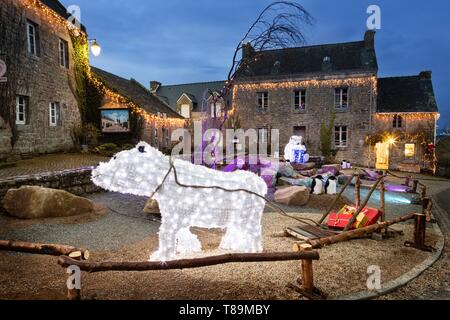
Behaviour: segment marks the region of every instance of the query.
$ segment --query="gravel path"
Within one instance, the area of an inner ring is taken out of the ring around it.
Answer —
[[[64,221],[55,223],[50,219],[43,220],[42,223],[36,223],[24,228],[15,228],[2,232],[1,238],[6,239],[11,239],[35,242],[69,244],[74,246],[88,248],[95,251],[116,250],[139,241],[151,234],[155,234],[159,228],[159,222],[150,220],[142,211],[146,202],[146,198],[112,193],[103,193],[89,196],[92,200],[105,206],[108,208],[107,212],[103,217],[82,223],[68,223]],[[0,224],[4,224],[11,219],[0,215]]]
[[[286,283],[294,281],[298,275],[298,262],[281,262],[265,264],[235,264],[190,270],[140,273],[107,273],[83,275],[83,290],[85,298],[112,299],[298,299],[298,295],[285,288]],[[93,200],[106,206],[105,212],[92,217],[35,221],[19,221],[0,215],[0,238],[42,242],[53,242],[90,248],[94,261],[111,260],[146,260],[151,252],[157,249],[157,233],[160,222],[141,213],[147,199],[133,196],[111,193],[104,193],[89,196]],[[404,235],[382,241],[376,241],[368,239],[338,244],[321,250],[321,260],[314,265],[317,285],[333,297],[364,289],[367,278],[367,266],[378,265],[383,269],[383,282],[397,277],[425,259],[428,254],[403,246],[404,240],[411,240],[412,228],[410,224],[403,224]],[[65,270],[56,265],[56,258],[52,257],[0,252],[0,298],[17,299],[21,298],[36,299],[64,299],[64,289]],[[409,285],[382,299],[435,298],[444,298],[448,296],[448,282],[450,277],[449,252],[447,248],[443,257],[438,263]],[[269,251],[291,251],[292,239],[272,236],[282,231],[284,227],[298,223],[267,210],[263,220],[264,236],[264,250]],[[409,195],[397,194],[388,194],[388,217],[416,211],[421,207],[401,204],[403,198],[408,199]],[[207,255],[224,253],[217,249],[222,233],[218,231],[195,230],[201,241]],[[430,194],[436,194],[448,189],[449,183],[445,181],[432,181],[428,183]],[[299,216],[318,219],[320,211],[303,208],[289,208],[290,213],[296,211]],[[375,199],[370,205],[377,205],[376,194]],[[429,234],[429,241],[434,242],[433,236]]]

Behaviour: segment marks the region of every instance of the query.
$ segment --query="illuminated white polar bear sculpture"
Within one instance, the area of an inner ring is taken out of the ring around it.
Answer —
[[[285,159],[286,160],[292,163],[306,163],[309,161],[310,157],[305,146],[303,144],[303,137],[299,136],[292,136],[289,142],[286,146],[284,151],[284,155]]]
[[[264,199],[245,191],[239,191],[227,192],[223,190],[212,188],[204,188],[182,187],[177,184],[173,169],[163,184],[163,181],[170,168],[170,158],[166,156],[146,143],[141,142],[132,150],[120,152],[109,163],[102,163],[92,172],[92,181],[98,186],[110,191],[141,196],[151,196],[162,183],[161,187],[153,197],[158,201],[162,217],[162,222],[159,232],[159,249],[150,257],[150,261],[166,261],[176,258],[176,253],[187,253],[201,251],[201,246],[196,236],[190,232],[190,227],[213,228],[227,229],[221,243],[221,249],[245,252],[262,252],[262,233],[261,220],[265,203]],[[267,191],[267,186],[263,179],[250,172],[244,171],[225,173],[177,159],[173,163],[176,170],[179,184],[204,187],[216,186],[231,190],[244,189],[265,197]]]

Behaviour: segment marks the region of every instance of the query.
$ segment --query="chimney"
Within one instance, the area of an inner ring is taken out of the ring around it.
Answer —
[[[367,30],[364,37],[365,47],[368,49],[375,49],[375,37],[376,31],[372,30]]]
[[[150,81],[150,90],[152,93],[156,93],[162,84],[160,82],[153,80],[154,81]]]
[[[244,43],[242,47],[242,59],[243,59],[247,58],[251,56],[256,52],[250,43]]]
[[[432,71],[423,71],[419,73],[419,76],[420,80],[431,80],[432,78]]]

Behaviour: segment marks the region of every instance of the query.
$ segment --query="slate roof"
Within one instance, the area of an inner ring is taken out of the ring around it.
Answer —
[[[59,15],[65,19],[69,17],[70,15],[67,11],[66,7],[59,1],[57,0],[40,0],[42,3],[54,11]],[[81,29],[85,32],[86,32],[86,29],[84,25],[81,25]]]
[[[309,46],[254,52],[257,56],[258,60],[250,65],[244,72],[242,77],[270,77],[288,75],[297,75],[313,73],[323,73],[327,74],[331,73],[354,72],[377,72],[378,66],[376,55],[374,48],[368,47],[365,41]],[[323,63],[326,57],[330,57],[330,63]]]
[[[194,113],[200,110],[202,103],[204,94],[206,90],[210,89],[214,91],[222,89],[225,85],[225,81],[215,81],[213,82],[209,82],[193,83],[174,85],[161,85],[156,93],[159,97],[165,101],[176,111],[177,106],[177,102],[182,95],[184,93],[188,95],[194,103]],[[231,98],[227,99],[231,101]]]
[[[431,73],[427,76],[411,76],[401,77],[379,78],[378,83],[377,112],[383,113],[400,112],[398,113],[409,112],[439,112],[434,93],[432,81]]]
[[[91,66],[92,71],[101,79],[102,79],[109,88],[115,90],[120,94],[128,98],[144,110],[152,114],[156,114],[159,112],[166,113],[168,117],[177,118],[183,118],[163,101],[154,95],[137,81],[133,79],[128,80],[103,70]]]

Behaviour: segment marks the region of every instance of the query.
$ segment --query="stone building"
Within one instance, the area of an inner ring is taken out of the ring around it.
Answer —
[[[171,148],[174,143],[171,138],[173,130],[180,128],[184,128],[186,120],[162,100],[153,94],[146,88],[134,79],[128,80],[97,68],[91,67],[92,73],[106,85],[108,89],[114,91],[111,95],[105,94],[101,105],[100,112],[110,111],[114,114],[114,111],[125,110],[130,117],[133,113],[138,115],[142,120],[142,126],[137,134],[137,139],[146,141],[153,146],[163,151]],[[104,139],[113,141],[122,140],[128,142],[132,142],[133,138],[128,130],[132,124],[122,125],[125,130],[116,131],[112,130],[103,130]],[[119,122],[116,119],[112,119],[102,118],[103,123]],[[115,94],[120,95],[125,101],[119,101],[115,98]]]
[[[374,124],[372,134],[373,140],[371,153],[374,157],[375,166],[381,169],[392,168],[407,171],[418,172],[422,169],[434,169],[435,163],[434,147],[436,143],[436,123],[439,118],[439,113],[434,93],[432,81],[432,72],[423,70],[419,75],[404,77],[379,78],[377,88],[377,109],[373,119]]]
[[[0,5],[0,71],[7,67],[6,82],[0,79],[0,160],[20,158],[34,155],[72,150],[74,146],[73,132],[80,129],[80,123],[91,122],[103,129],[102,141],[131,143],[138,139],[143,139],[162,149],[170,147],[170,134],[175,127],[184,127],[184,120],[166,104],[134,80],[126,80],[99,69],[89,68],[88,43],[85,26],[72,24],[66,9],[58,0],[1,0]],[[103,95],[103,88],[97,88],[96,76],[102,78],[117,94],[105,95],[99,113],[108,115],[107,110],[121,110],[108,114],[121,117],[113,119],[87,119],[89,114],[96,114],[98,105],[92,105],[88,99],[87,87],[93,88]],[[131,131],[138,130],[129,123],[130,113],[139,116],[143,126],[134,140],[130,138]]]
[[[5,82],[0,83],[0,100],[2,112],[0,116],[0,159],[37,154],[69,150],[74,146],[71,137],[71,128],[80,123],[80,113],[74,91],[75,76],[72,55],[72,40],[66,20],[68,15],[65,8],[58,1],[52,0],[31,1],[27,0],[1,0],[0,5],[0,59],[5,62],[7,69]],[[84,34],[84,29],[78,31]]]
[[[194,120],[202,118],[207,114],[210,114],[212,118],[214,115],[213,104],[209,101],[206,106],[203,106],[203,99],[208,97],[208,91],[218,91],[222,90],[225,84],[225,81],[219,81],[196,83],[192,83],[173,85],[163,85],[159,82],[155,81],[150,81],[150,90],[161,99],[165,101],[170,107],[181,115],[186,119]],[[223,114],[225,104],[229,106],[231,103],[231,96],[216,103],[216,107],[215,111],[217,116],[222,116]]]
[[[431,168],[432,164],[426,160],[426,145],[435,142],[436,122],[439,116],[432,85],[431,72],[422,72],[419,76],[394,78],[378,78],[378,66],[375,49],[375,32],[367,31],[362,41],[256,52],[248,45],[243,51],[244,58],[258,57],[243,72],[234,86],[232,101],[244,129],[259,129],[259,140],[270,141],[270,133],[273,128],[279,130],[281,149],[285,146],[292,135],[302,135],[310,154],[321,155],[321,125],[331,127],[331,139],[336,161],[346,160],[356,164],[384,169],[390,168],[397,169],[415,170],[422,168]],[[414,141],[413,133],[419,128],[424,133],[422,141]],[[334,122],[330,121],[334,114]],[[379,140],[375,139],[378,134]]]

